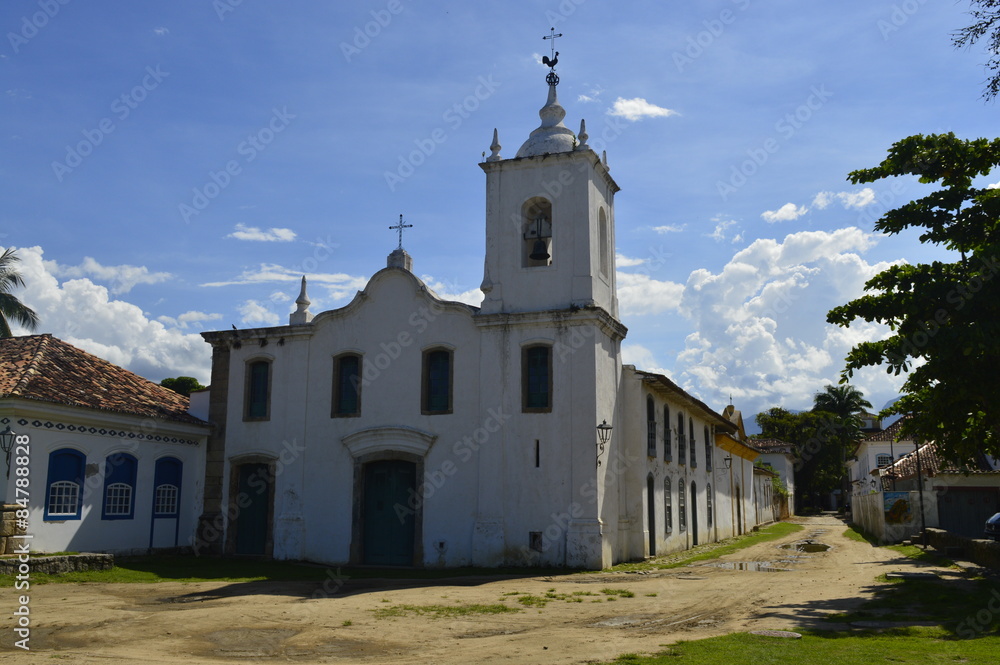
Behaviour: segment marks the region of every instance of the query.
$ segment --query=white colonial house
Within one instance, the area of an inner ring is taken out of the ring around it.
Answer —
[[[135,553],[189,546],[200,514],[208,424],[190,413],[188,399],[47,334],[0,339],[0,430],[13,432],[17,437],[9,462],[12,471],[0,470],[0,494],[5,504],[28,503],[30,549],[42,552],[69,551]]]
[[[412,273],[412,258],[399,246],[348,306],[312,315],[305,282],[287,326],[202,333],[213,349],[209,419],[218,427],[208,442],[204,506],[194,550],[324,562],[414,566],[561,565],[595,569],[740,533],[752,527],[753,457],[739,423],[717,413],[663,376],[622,365],[621,343],[627,333],[619,318],[615,279],[615,195],[619,189],[603,157],[590,148],[583,123],[577,135],[568,128],[552,82],[540,123],[513,157],[504,158],[495,132],[490,154],[480,166],[486,177],[486,243],[482,306],[443,301]]]

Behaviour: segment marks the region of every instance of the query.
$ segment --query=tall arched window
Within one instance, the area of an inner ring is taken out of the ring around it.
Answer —
[[[710,438],[710,430],[706,425],[704,428],[704,439],[706,462],[706,471],[712,471],[713,467],[713,447]]]
[[[69,448],[64,448],[52,452],[49,457],[46,504],[44,520],[74,520],[81,518],[82,490],[85,474],[86,458],[83,453]]]
[[[677,419],[678,445],[678,460],[679,464],[686,465],[686,439],[684,415],[678,412]]]
[[[452,350],[439,348],[425,351],[423,355],[422,386],[422,413],[427,414],[445,414],[452,413],[452,383],[453,379],[452,362]]]
[[[664,502],[665,524],[665,533],[668,534],[672,533],[673,526],[672,511],[672,493],[671,481],[669,477],[664,478]]]
[[[683,483],[680,483],[678,497],[678,517],[679,529],[681,532],[685,532],[687,528],[686,499],[686,492]]]
[[[697,468],[697,458],[696,449],[697,451],[695,436],[695,427],[693,418],[689,417],[688,421],[689,425],[690,451],[690,464],[691,468]]]
[[[707,498],[706,502],[707,510],[707,523],[710,528],[713,524],[713,499],[712,488],[711,484],[707,484],[706,490],[707,492]]]
[[[664,425],[663,429],[664,449],[664,460],[668,462],[672,461],[672,440],[670,430],[671,424],[669,407],[664,404],[663,411],[663,421]]]
[[[345,353],[334,357],[332,417],[355,417],[361,415],[362,357],[355,353]]]
[[[551,347],[547,345],[535,345],[522,348],[522,411],[527,412],[551,412],[552,406],[552,368]]]
[[[544,198],[537,197],[526,201],[522,209],[522,226],[523,234],[522,267],[538,267],[552,265],[552,204]]]
[[[164,457],[156,461],[154,475],[154,517],[175,517],[179,515],[180,509],[180,498],[183,466],[181,461],[172,457]]]
[[[269,403],[271,376],[271,362],[267,360],[257,360],[248,363],[246,367],[245,398],[245,415],[244,420],[269,420]]]
[[[132,519],[134,514],[134,500],[136,480],[137,461],[134,456],[124,453],[108,455],[105,462],[104,489],[104,499],[102,511],[102,519]]]
[[[646,412],[647,418],[647,455],[650,457],[656,457],[656,431],[655,410],[654,401],[651,395],[647,395],[647,407]]]
[[[598,227],[599,239],[599,266],[600,274],[606,277],[610,274],[609,239],[607,218],[603,206],[599,211],[599,223]]]

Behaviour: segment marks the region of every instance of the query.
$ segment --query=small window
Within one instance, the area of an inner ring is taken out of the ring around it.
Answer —
[[[672,439],[670,430],[671,424],[669,407],[664,404],[663,411],[663,418],[664,460],[669,463],[672,459]]]
[[[522,352],[523,400],[523,412],[550,412],[552,404],[552,378],[551,347],[544,345],[537,345],[524,348]]]
[[[552,204],[544,198],[535,198],[526,202],[522,209],[523,248],[522,267],[538,267],[552,265]]]
[[[436,349],[423,352],[422,410],[423,414],[443,414],[452,413],[452,384],[453,380],[452,359],[453,355],[451,351],[446,349]]]
[[[686,493],[684,490],[683,484],[681,484],[679,493],[678,494],[678,515],[679,529],[681,532],[685,532],[687,528],[686,501]]]
[[[123,453],[111,454],[106,458],[104,479],[105,485],[103,510],[102,519],[131,519],[134,515],[134,490],[136,482],[137,459],[131,455]]]
[[[678,413],[677,418],[678,446],[678,462],[682,465],[686,465],[686,445],[685,422],[684,417],[682,413]]]
[[[648,395],[647,400],[647,456],[652,457],[656,457],[656,432],[655,409],[653,397]]]
[[[694,419],[689,417],[688,421],[689,425],[690,455],[690,464],[691,468],[697,468],[697,462],[695,434],[695,430]]]
[[[247,368],[245,410],[245,420],[268,420],[269,414],[270,374],[271,362],[263,360],[248,363]]]
[[[668,534],[672,533],[673,528],[672,507],[672,490],[670,477],[664,479],[664,502],[665,524],[665,533]]]
[[[340,355],[334,358],[334,379],[332,417],[355,417],[361,414],[362,359],[360,355],[350,353]]]
[[[81,489],[84,481],[86,458],[84,454],[69,448],[53,451],[49,456],[47,497],[46,498],[44,519],[59,520],[80,519],[82,498]]]
[[[605,277],[609,277],[610,271],[608,225],[605,211],[603,207],[599,211],[599,226],[598,230],[599,236],[599,266],[600,274]]]
[[[709,428],[707,426],[703,428],[706,462],[706,471],[712,471],[713,467],[713,448],[711,440]]]
[[[706,490],[707,492],[706,507],[707,505],[707,523],[710,528],[713,524],[713,501],[712,488],[711,484],[707,484]]]
[[[170,457],[165,457],[156,461],[154,477],[154,517],[175,517],[179,516],[182,473],[183,466],[180,460]]]
[[[876,466],[881,467],[886,466],[892,463],[893,460],[891,455],[887,454],[879,454],[876,458]]]

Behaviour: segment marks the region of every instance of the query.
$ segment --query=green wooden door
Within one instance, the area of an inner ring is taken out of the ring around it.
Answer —
[[[236,541],[235,549],[237,554],[248,555],[265,555],[266,549],[270,493],[270,477],[268,464],[244,464],[239,467],[239,476],[237,504],[240,508],[237,518]]]
[[[415,487],[416,474],[414,463],[397,460],[386,460],[369,463],[365,468],[365,480],[363,510],[364,548],[363,563],[374,565],[394,565],[413,566],[415,526],[413,510],[410,503]]]

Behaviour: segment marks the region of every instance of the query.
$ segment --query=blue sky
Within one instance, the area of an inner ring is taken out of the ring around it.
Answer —
[[[607,150],[611,172],[622,188],[616,199],[617,252],[626,362],[665,373],[719,410],[732,399],[747,414],[775,405],[807,409],[814,393],[837,378],[851,344],[887,332],[871,325],[842,330],[825,324],[825,311],[861,294],[863,281],[892,262],[947,258],[942,250],[919,245],[914,234],[888,238],[871,233],[877,216],[923,191],[911,180],[851,186],[847,173],[879,163],[892,142],[912,134],[953,131],[963,138],[994,137],[996,107],[981,100],[986,53],[952,48],[949,35],[969,21],[966,2],[725,0],[667,3],[584,0],[502,3],[394,0],[336,3],[215,0],[118,4],[59,0],[15,1],[0,7],[2,98],[0,246],[18,248],[28,288],[20,296],[42,316],[42,329],[154,380],[186,373],[207,383],[211,356],[198,331],[286,323],[303,272],[309,276],[313,312],[342,306],[382,267],[397,238],[388,228],[402,215],[415,226],[403,237],[417,273],[443,296],[478,304],[484,248],[484,175],[477,165],[498,127],[503,157],[511,157],[537,123],[545,92],[542,37],[554,26],[560,33],[559,94],[572,130],[586,117],[591,146]],[[896,395],[901,379],[873,369],[855,381],[878,407]]]

